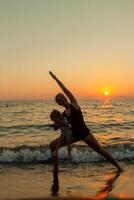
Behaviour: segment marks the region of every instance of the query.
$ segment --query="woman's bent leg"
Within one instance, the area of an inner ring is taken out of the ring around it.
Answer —
[[[92,133],[90,133],[83,141],[91,147],[98,153],[104,157],[108,160],[115,166],[119,169],[118,170],[122,171],[121,167],[119,165],[112,155],[109,153],[101,146]]]
[[[55,149],[59,141],[59,136],[58,138],[54,140],[49,144],[52,156],[52,160],[54,168],[55,173],[57,170],[58,172],[58,167],[59,163],[58,159],[58,155],[54,156],[53,155],[52,153]],[[60,147],[66,146],[67,142],[65,137],[60,143]],[[77,141],[76,139],[72,138],[71,141],[71,143],[73,143]]]

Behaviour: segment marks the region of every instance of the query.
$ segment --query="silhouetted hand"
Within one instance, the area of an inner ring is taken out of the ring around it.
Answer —
[[[49,128],[53,128],[55,131],[59,129],[60,126],[57,124],[51,124],[50,123]]]
[[[56,77],[50,70],[49,73],[53,79],[56,79]]]

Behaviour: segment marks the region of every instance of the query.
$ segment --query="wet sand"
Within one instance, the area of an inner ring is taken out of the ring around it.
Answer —
[[[55,199],[100,199],[104,198],[111,199],[129,199],[134,197],[134,165],[125,163],[122,164],[125,170],[123,173],[117,173],[113,167],[109,164],[105,163],[98,164],[96,163],[87,165],[81,165],[61,164],[59,174],[52,174],[52,165],[25,165],[9,166],[11,165],[0,166],[0,177],[1,183],[0,196],[0,200],[23,200]]]

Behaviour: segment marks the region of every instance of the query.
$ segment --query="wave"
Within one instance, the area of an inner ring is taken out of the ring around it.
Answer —
[[[50,164],[51,162],[51,155],[50,150],[48,146],[19,146],[21,147],[9,148],[1,147],[0,150],[0,162],[1,164],[8,163],[39,163]],[[86,146],[78,145],[73,146],[72,155],[73,158],[72,163],[84,163],[97,162],[101,162],[105,161],[105,159],[94,151]],[[114,157],[118,160],[122,161],[126,161],[133,162],[134,160],[134,144],[127,143],[125,144],[116,144],[110,145],[103,147],[110,152],[111,152]],[[67,154],[67,150],[66,147],[62,147],[59,151],[59,158],[64,162],[66,159]]]
[[[90,127],[107,128],[117,127],[120,128],[126,128],[130,129],[134,127],[134,121],[123,122],[117,123],[119,122],[107,123],[109,122],[105,123],[97,123],[93,122],[91,123],[90,121],[90,123],[87,121],[85,121],[87,125],[90,129]],[[7,130],[14,129],[21,130],[33,128],[41,130],[51,130],[51,127],[50,129],[49,124],[31,124],[27,125],[22,125],[6,126],[0,126],[0,130]]]
[[[49,124],[44,124],[46,125],[42,124],[44,125],[36,125],[33,124],[29,125],[22,125],[8,126],[0,126],[0,130],[7,130],[14,129],[21,130],[33,128],[37,129],[46,130],[50,130]]]
[[[105,127],[109,127],[113,126],[114,128],[114,126],[119,127],[130,126],[134,126],[134,121],[129,121],[129,122],[115,123],[99,124]]]
[[[121,123],[117,122],[109,123],[110,122],[102,123],[98,123],[93,122],[91,123],[87,122],[85,123],[89,126],[88,127],[92,126],[91,127],[97,128],[101,130],[103,128],[112,128],[127,129],[133,129],[134,125],[134,121],[130,121],[126,122],[119,122]]]

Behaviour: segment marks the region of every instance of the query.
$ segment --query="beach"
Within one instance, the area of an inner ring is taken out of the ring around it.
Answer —
[[[1,182],[0,199],[3,200],[37,199],[57,199],[61,198],[72,199],[100,199],[105,198],[126,199],[134,197],[134,171],[133,164],[124,163],[120,163],[123,167],[125,171],[121,173],[116,172],[114,168],[110,164],[106,163],[100,163],[84,165],[76,165],[69,163],[67,164],[61,164],[59,174],[54,178],[52,171],[52,166],[43,164],[37,165],[23,165],[13,166],[9,165],[1,166],[1,170],[0,177]]]

